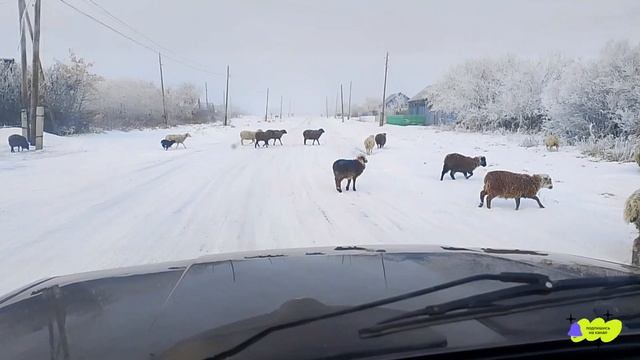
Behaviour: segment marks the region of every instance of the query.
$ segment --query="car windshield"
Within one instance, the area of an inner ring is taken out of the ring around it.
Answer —
[[[57,0],[0,0],[0,170],[0,311],[0,346],[13,358],[71,357],[100,358],[179,357],[199,346],[198,357],[258,356],[268,348],[274,358],[365,356],[428,350],[446,351],[547,340],[601,344],[638,331],[638,289],[634,285],[640,272],[640,2],[633,0],[484,1],[281,0],[193,1]],[[287,338],[297,335],[330,341],[287,348]],[[586,334],[601,320],[615,336]],[[434,288],[438,290],[385,303],[379,301]],[[140,332],[148,333],[138,344],[129,343]],[[540,331],[519,324],[524,320],[536,323]]]

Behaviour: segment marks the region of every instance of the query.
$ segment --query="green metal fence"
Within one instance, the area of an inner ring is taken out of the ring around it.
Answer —
[[[425,125],[426,121],[426,117],[419,115],[390,115],[386,117],[386,123],[396,125],[402,126],[413,125]]]

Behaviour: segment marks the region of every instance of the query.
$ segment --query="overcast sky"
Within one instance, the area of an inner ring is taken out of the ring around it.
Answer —
[[[538,58],[557,51],[568,56],[587,58],[595,55],[608,40],[626,39],[633,43],[640,41],[640,0],[624,0],[439,1],[415,0],[235,0],[231,1],[199,0],[64,0],[142,41],[146,40],[110,18],[90,1],[96,2],[171,52],[165,53],[200,63],[216,75],[200,72],[165,58],[165,81],[171,86],[188,80],[203,87],[206,80],[209,85],[209,97],[219,104],[224,88],[224,74],[227,63],[231,66],[231,103],[253,113],[263,112],[266,87],[271,87],[272,108],[279,107],[280,95],[284,96],[285,112],[291,99],[297,113],[324,113],[325,95],[332,109],[340,82],[345,85],[345,97],[349,81],[353,81],[353,102],[360,102],[366,97],[381,97],[385,50],[390,52],[388,92],[402,92],[411,96],[435,80],[450,66],[466,59],[510,53],[524,57]],[[150,80],[159,83],[157,55],[104,28],[66,6],[59,0],[43,0],[41,49],[44,66],[66,57],[69,49],[95,64],[94,71],[107,78],[127,77]],[[17,0],[0,0],[0,57],[19,58],[19,45]]]

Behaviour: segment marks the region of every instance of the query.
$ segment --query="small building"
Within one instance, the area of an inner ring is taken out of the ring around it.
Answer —
[[[405,114],[408,109],[408,105],[409,97],[400,92],[389,95],[385,100],[385,107],[386,113],[390,115]]]
[[[431,105],[427,96],[431,86],[428,86],[408,100],[408,114],[414,116],[421,116],[425,118],[424,125],[446,124],[455,122],[456,118],[455,114],[431,110]]]

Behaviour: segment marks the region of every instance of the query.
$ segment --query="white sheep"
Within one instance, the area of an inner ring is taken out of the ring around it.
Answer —
[[[640,188],[633,193],[629,197],[625,202],[624,213],[624,220],[629,223],[633,223],[640,232]],[[631,263],[634,265],[640,265],[640,236],[634,240],[632,251],[632,259]]]
[[[369,156],[372,152],[373,147],[374,148],[376,144],[374,135],[371,135],[365,139],[364,144],[366,151],[366,152]]]
[[[255,131],[251,131],[245,130],[240,132],[241,144],[242,145],[244,145],[244,141],[246,140],[251,141],[252,144],[255,140]]]
[[[548,151],[551,151],[555,146],[555,150],[558,151],[559,149],[559,138],[555,135],[550,135],[545,138],[544,142],[546,147]]]
[[[164,140],[175,141],[177,145],[175,146],[178,147],[181,143],[186,149],[186,145],[184,143],[185,139],[192,136],[188,133],[184,134],[171,134],[166,136]]]

